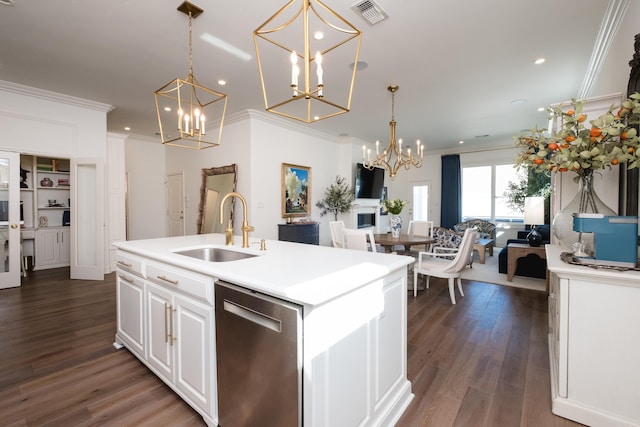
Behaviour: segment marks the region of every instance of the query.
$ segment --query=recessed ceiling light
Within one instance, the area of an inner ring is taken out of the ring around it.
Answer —
[[[546,110],[546,108],[542,107],[540,107],[536,110],[539,112],[547,111]]]
[[[361,71],[367,68],[369,64],[363,61],[358,61],[357,64],[357,71]],[[349,69],[352,70],[354,69],[355,63],[351,63],[349,66]]]
[[[324,37],[324,33],[320,31],[317,31],[313,33],[313,36],[315,40],[322,40]]]
[[[170,112],[171,111],[171,107],[167,107],[169,106],[165,107],[164,106],[164,111]]]
[[[125,131],[129,131],[132,129],[128,126],[127,126],[125,127],[124,128]]]
[[[534,59],[534,64],[537,65],[539,65],[545,62],[547,60],[544,58],[539,58],[535,60]]]
[[[460,139],[459,144],[464,144],[464,142],[465,141],[461,140]]]
[[[222,86],[226,85],[227,82],[226,81],[221,79],[222,80],[218,80],[218,84]]]

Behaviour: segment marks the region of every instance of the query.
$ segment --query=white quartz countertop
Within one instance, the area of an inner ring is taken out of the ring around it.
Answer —
[[[371,282],[382,278],[391,272],[406,267],[414,262],[414,257],[360,251],[272,240],[266,240],[266,251],[260,251],[260,238],[250,237],[250,248],[242,249],[242,238],[236,235],[234,246],[225,246],[223,234],[198,235],[119,242],[113,243],[116,248],[161,262],[204,274],[287,300],[302,304],[319,305],[341,296]],[[205,246],[211,246],[255,254],[259,256],[240,260],[225,262],[211,262],[176,254],[174,252]]]
[[[590,281],[597,281],[601,279],[612,280],[618,284],[623,284],[640,287],[640,271],[632,270],[620,271],[615,269],[603,268],[596,268],[589,266],[572,264],[564,262],[561,258],[561,253],[570,251],[569,249],[556,245],[545,245],[548,269],[562,277],[581,277],[585,280]]]

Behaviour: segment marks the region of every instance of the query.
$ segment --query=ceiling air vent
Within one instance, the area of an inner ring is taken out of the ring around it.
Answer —
[[[380,6],[371,0],[363,0],[350,7],[367,22],[372,25],[382,21],[388,18],[388,16]]]

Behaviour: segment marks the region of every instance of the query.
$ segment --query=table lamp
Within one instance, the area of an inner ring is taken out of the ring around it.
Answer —
[[[527,236],[527,240],[530,246],[535,247],[540,246],[543,240],[542,236],[535,228],[536,225],[544,224],[544,197],[538,196],[533,197],[525,197],[524,216],[524,223],[531,225],[531,231]]]

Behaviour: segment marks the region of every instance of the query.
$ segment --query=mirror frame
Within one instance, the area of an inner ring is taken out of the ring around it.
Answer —
[[[207,181],[208,177],[218,175],[234,173],[233,186],[231,191],[235,191],[237,182],[237,165],[236,163],[227,166],[208,168],[203,168],[201,172],[202,180],[200,191],[200,201],[197,225],[197,234],[203,234],[205,211],[207,187]],[[235,202],[235,197],[231,202],[231,219],[233,222],[233,211],[234,213],[233,205]]]

